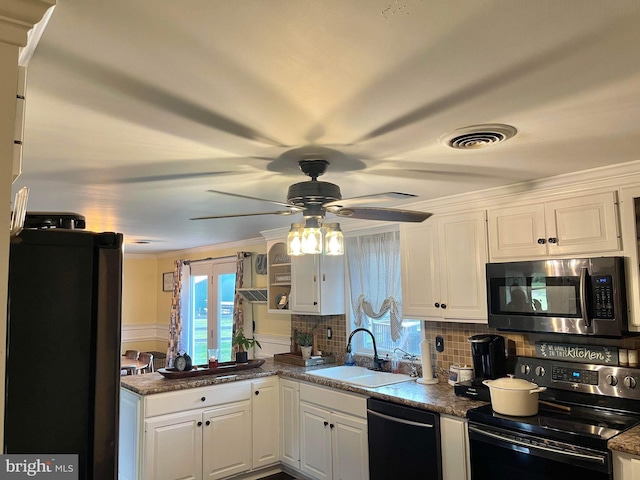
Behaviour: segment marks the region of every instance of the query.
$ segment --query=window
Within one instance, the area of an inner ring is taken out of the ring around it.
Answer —
[[[207,348],[219,348],[219,360],[223,362],[231,361],[234,298],[235,292],[235,273],[236,269],[235,260],[220,259],[191,264],[191,272],[188,285],[188,317],[183,327],[183,337],[185,341],[187,351],[191,354],[194,364],[207,364]]]
[[[420,355],[420,344],[422,340],[421,325],[421,321],[417,320],[405,319],[402,322],[401,337],[394,342],[391,337],[390,328],[390,320],[388,312],[385,316],[379,319],[375,319],[365,316],[362,327],[369,329],[374,334],[379,355],[382,357],[387,353],[391,356],[394,349],[398,347],[409,353]],[[353,339],[352,345],[355,352],[373,354],[373,344],[370,337],[365,334],[356,334]],[[351,330],[358,328],[353,322],[353,313],[351,316]],[[398,356],[403,357],[400,351]]]
[[[358,327],[367,328],[374,334],[379,355],[390,354],[396,347],[417,355],[420,355],[420,343],[422,339],[421,320],[402,319],[401,308],[402,293],[400,271],[399,231],[347,238],[347,257],[351,306],[349,319],[350,331]],[[352,340],[353,351],[360,353],[373,353],[373,343],[370,336],[358,333]],[[392,328],[392,316],[397,319],[398,337],[393,341]],[[357,324],[358,315],[361,317],[361,325]]]

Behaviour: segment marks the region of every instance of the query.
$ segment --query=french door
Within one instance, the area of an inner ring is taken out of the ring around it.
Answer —
[[[183,332],[189,346],[189,352],[195,365],[206,364],[208,359],[207,350],[211,348],[219,349],[219,358],[221,362],[231,361],[234,299],[235,291],[236,263],[235,259],[225,258],[191,264],[191,272],[189,282],[189,313],[188,332]]]

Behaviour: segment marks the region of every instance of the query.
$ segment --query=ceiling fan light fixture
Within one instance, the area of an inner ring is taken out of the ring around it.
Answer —
[[[315,217],[310,217],[306,219],[305,225],[302,231],[301,246],[301,250],[303,254],[321,254],[323,251],[323,236],[319,218]]]
[[[291,256],[299,256],[303,254],[302,249],[302,231],[303,225],[300,223],[293,223],[287,237],[287,254]]]
[[[344,237],[340,227],[339,223],[330,223],[325,225],[326,232],[324,241],[325,249],[324,251],[325,255],[330,255],[335,256],[344,254]]]

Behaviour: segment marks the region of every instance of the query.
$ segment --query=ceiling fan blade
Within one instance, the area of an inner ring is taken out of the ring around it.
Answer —
[[[346,198],[324,204],[325,207],[343,207],[378,201],[382,202],[387,201],[410,199],[417,197],[417,195],[399,192],[386,192],[382,193]]]
[[[354,208],[341,208],[336,210],[328,209],[328,211],[338,216],[369,220],[375,220],[397,222],[421,222],[432,216],[432,213],[417,211],[396,209],[369,207],[356,207]]]
[[[254,200],[271,203],[277,205],[286,207],[295,211],[292,213],[297,213],[305,209],[292,205],[287,203],[281,202],[265,199],[238,194],[220,191],[214,190],[207,190],[208,192],[226,195],[242,198]]]
[[[190,220],[203,220],[214,219],[231,218],[251,216],[269,215],[273,215],[286,216],[295,214],[300,212],[296,211],[284,210],[285,211],[265,212],[254,213],[234,214],[217,215],[209,216],[205,216],[190,218]]]

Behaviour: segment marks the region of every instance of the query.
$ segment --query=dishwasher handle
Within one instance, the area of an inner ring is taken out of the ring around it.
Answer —
[[[434,428],[434,424],[423,423],[394,417],[368,409],[367,408],[367,413],[393,422],[400,423],[407,425],[415,426],[425,428]]]

